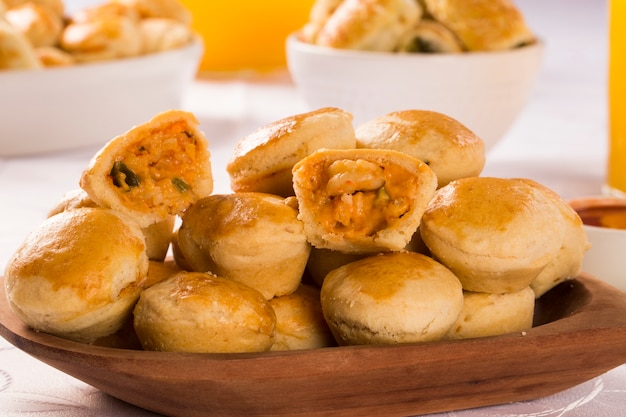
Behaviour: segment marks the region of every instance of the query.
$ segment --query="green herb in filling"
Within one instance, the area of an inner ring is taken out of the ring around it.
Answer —
[[[140,181],[137,175],[122,161],[116,161],[113,166],[110,172],[111,177],[115,186],[120,188],[125,191],[131,191],[129,190],[140,185]]]
[[[184,193],[190,189],[190,185],[182,179],[176,177],[171,179],[171,181],[173,185],[179,192]]]

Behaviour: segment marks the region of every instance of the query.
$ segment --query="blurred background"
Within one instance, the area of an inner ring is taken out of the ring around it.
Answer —
[[[284,38],[291,32],[298,29],[305,23],[314,0],[267,0],[263,1],[247,0],[217,1],[195,0],[180,0],[190,9],[194,11],[193,29],[204,35],[206,54],[202,64],[203,70],[222,72],[254,69],[269,70],[285,66]],[[606,0],[514,0],[515,3],[525,16],[529,25],[544,39],[563,39],[558,32],[572,31],[563,44],[550,44],[550,48],[567,48],[572,55],[572,59],[583,58],[585,62],[573,62],[572,71],[580,70],[590,77],[601,66],[605,66],[606,44],[604,29],[606,25]],[[89,5],[102,3],[104,0],[65,0],[66,7],[70,11]],[[591,36],[599,47],[591,51],[576,50],[576,45],[587,44]],[[578,42],[576,37],[586,38],[586,42]],[[593,63],[591,69],[585,65]]]

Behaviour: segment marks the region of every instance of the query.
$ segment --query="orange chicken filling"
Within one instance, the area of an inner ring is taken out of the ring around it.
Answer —
[[[327,166],[322,174],[327,180],[320,183],[320,188],[312,193],[317,196],[318,204],[318,213],[323,214],[324,226],[327,230],[344,233],[348,236],[370,236],[394,223],[412,208],[412,200],[410,196],[414,194],[417,186],[415,178],[399,166],[394,165],[382,167],[378,164],[360,159],[355,160],[340,160],[333,162]]]
[[[147,209],[160,210],[162,214],[177,214],[185,210],[194,199],[193,186],[195,179],[202,175],[201,168],[202,164],[197,160],[202,156],[195,138],[184,122],[178,122],[165,128],[155,129],[142,140],[135,143],[124,154],[119,156],[111,169],[110,175],[111,179],[120,192],[125,203],[139,209],[143,207]]]

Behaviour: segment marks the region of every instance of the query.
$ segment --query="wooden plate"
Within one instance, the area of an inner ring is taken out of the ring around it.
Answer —
[[[239,415],[254,416],[299,415],[333,415],[342,416],[365,415],[391,416],[423,414],[484,406],[537,398],[553,394],[588,380],[626,362],[626,294],[586,274],[562,284],[537,301],[536,326],[526,332],[471,340],[390,346],[351,346],[299,351],[246,354],[195,354],[150,352],[85,345],[29,330],[10,310],[5,300],[3,280],[0,298],[0,334],[17,347],[44,362],[126,402],[169,416]]]

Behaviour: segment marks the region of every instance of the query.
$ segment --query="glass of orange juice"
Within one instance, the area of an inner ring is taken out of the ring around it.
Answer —
[[[609,138],[606,182],[604,192],[611,195],[626,197],[626,0],[609,0],[609,60],[608,101]]]
[[[288,34],[301,28],[307,21],[314,0],[231,0],[227,1],[211,0],[180,0],[192,12],[192,28],[203,38],[205,51],[200,66],[200,72],[225,72],[253,70],[258,71],[268,71],[286,66],[285,41]]]

